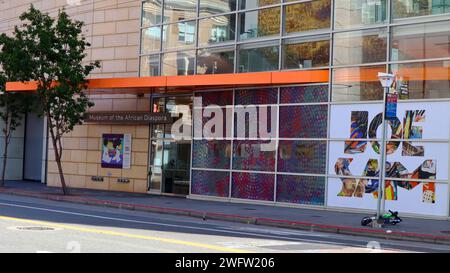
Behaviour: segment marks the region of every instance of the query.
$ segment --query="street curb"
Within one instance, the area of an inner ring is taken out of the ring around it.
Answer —
[[[81,204],[140,211],[200,218],[204,220],[218,220],[231,222],[293,229],[322,232],[330,233],[386,239],[409,241],[427,243],[450,245],[450,236],[438,236],[429,234],[425,234],[384,230],[378,230],[366,228],[357,228],[342,226],[318,224],[307,222],[294,221],[266,218],[255,217],[200,211],[172,208],[154,206],[138,204],[134,204],[111,201],[96,199],[73,196],[66,196],[54,194],[42,193],[38,193],[22,190],[6,189],[0,189],[0,193],[12,195],[28,197]]]

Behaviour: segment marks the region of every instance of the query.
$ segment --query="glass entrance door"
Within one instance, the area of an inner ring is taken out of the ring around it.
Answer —
[[[189,137],[177,138],[172,132],[173,124],[158,124],[152,126],[151,144],[150,151],[150,159],[149,188],[151,192],[159,192],[168,194],[189,195],[190,177],[191,143],[191,134],[189,131]],[[192,110],[192,95],[186,96],[157,97],[153,99],[153,112],[171,113],[174,123],[182,119],[184,124],[191,126],[191,118],[188,116]]]

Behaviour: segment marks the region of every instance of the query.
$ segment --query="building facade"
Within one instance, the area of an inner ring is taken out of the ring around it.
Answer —
[[[102,68],[91,75],[94,83],[88,91],[96,105],[90,112],[148,112],[168,114],[174,120],[170,123],[134,124],[127,122],[117,124],[89,121],[64,138],[63,166],[70,186],[75,187],[159,194],[185,195],[194,198],[342,210],[375,210],[378,192],[383,90],[377,77],[378,72],[394,73],[397,78],[391,90],[399,95],[397,115],[388,122],[386,177],[386,208],[424,217],[449,217],[450,91],[450,0],[149,0],[145,1],[110,0],[97,1],[3,1],[0,13],[0,30],[7,32],[17,23],[17,15],[32,2],[38,7],[51,13],[64,5],[71,16],[86,22],[86,35],[92,43],[86,60],[102,60]],[[59,186],[59,180],[51,150],[46,148],[44,129],[42,180],[50,186]],[[16,160],[26,161],[26,129],[16,137],[25,150]],[[126,163],[114,164],[112,157],[118,152],[124,156]]]

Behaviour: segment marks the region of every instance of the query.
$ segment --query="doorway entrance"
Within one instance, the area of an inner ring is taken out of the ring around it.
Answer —
[[[186,136],[182,138],[177,137],[172,130],[174,124],[178,124],[182,121],[185,126],[181,131],[186,128],[192,128],[192,119],[190,115],[192,109],[193,95],[181,95],[179,96],[168,96],[154,97],[152,100],[152,108],[153,112],[162,113],[170,113],[173,119],[173,124],[157,124],[151,125],[151,133],[149,159],[149,188],[150,192],[166,194],[181,195],[189,195],[190,182],[191,148],[192,141],[191,137],[192,131],[182,133]]]
[[[40,117],[32,113],[28,113],[26,117],[24,155],[24,162],[23,179],[26,180],[42,182],[42,168],[44,160],[45,160],[43,156],[44,152],[44,118]]]

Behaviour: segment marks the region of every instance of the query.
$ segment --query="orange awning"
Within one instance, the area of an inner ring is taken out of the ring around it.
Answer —
[[[307,71],[266,72],[230,74],[199,75],[181,76],[166,76],[144,77],[122,78],[93,79],[89,80],[88,89],[101,90],[114,92],[114,89],[121,89],[127,93],[133,89],[178,89],[182,90],[200,88],[212,88],[233,87],[246,86],[269,85],[297,84],[308,83],[325,83],[329,81],[329,70],[309,70]],[[6,86],[6,91],[13,92],[34,92],[37,88],[37,82],[8,82]]]

